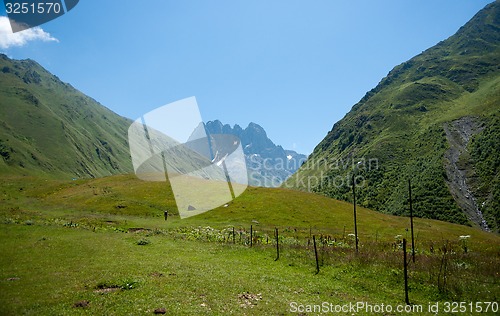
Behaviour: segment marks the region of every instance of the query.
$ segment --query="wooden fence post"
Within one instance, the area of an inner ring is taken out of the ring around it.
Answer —
[[[408,264],[407,259],[406,244],[407,246],[406,239],[403,239],[403,250],[404,256],[403,254],[404,264],[404,281],[405,299],[405,303],[408,305],[410,305],[408,294],[408,275],[407,268]]]
[[[250,230],[250,247],[254,246],[253,245],[253,225],[251,225]]]
[[[353,214],[354,218],[355,239],[355,243],[356,253],[358,253],[358,236],[357,227],[356,208],[356,200],[355,181],[355,177],[354,172],[352,178],[353,196],[353,206],[354,210]]]
[[[279,258],[279,243],[278,228],[275,228],[276,244],[276,245],[277,256],[275,260],[276,262]]]
[[[320,270],[319,265],[319,263],[317,249],[315,235],[313,235],[313,242],[315,254],[316,266],[316,273],[314,274],[318,274]]]
[[[415,262],[415,246],[414,237],[413,218],[412,197],[411,192],[411,181],[409,178],[408,182],[409,190],[409,202],[410,214],[411,232],[412,251],[412,260],[414,264]]]

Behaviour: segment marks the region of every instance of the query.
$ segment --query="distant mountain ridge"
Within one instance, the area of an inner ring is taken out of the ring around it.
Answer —
[[[249,184],[253,186],[274,187],[280,186],[283,182],[293,174],[307,158],[307,156],[296,152],[292,150],[285,150],[282,146],[274,144],[267,136],[267,134],[261,126],[252,122],[244,129],[237,124],[232,127],[228,124],[224,124],[218,120],[205,122],[205,126],[208,134],[229,134],[234,135],[240,138],[245,156],[249,173]]]
[[[419,216],[478,226],[486,230],[500,231],[500,127],[500,1],[495,1],[480,11],[454,35],[393,69],[347,113],[315,148],[308,161],[285,185],[291,187],[312,191],[343,200],[352,201],[351,178],[354,172],[359,182],[358,200],[363,206],[384,212],[400,215],[408,215],[408,179],[412,180],[414,212]]]

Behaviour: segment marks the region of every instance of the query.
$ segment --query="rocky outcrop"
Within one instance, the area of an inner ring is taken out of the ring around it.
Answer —
[[[241,141],[246,160],[248,174],[249,184],[253,186],[274,187],[278,187],[298,169],[308,157],[291,150],[285,150],[282,146],[274,144],[268,137],[264,129],[259,125],[255,123],[250,123],[244,130],[238,125],[231,126],[227,124],[223,124],[218,120],[206,122],[205,126],[208,134],[229,134],[237,136]]]
[[[446,181],[450,191],[458,205],[465,213],[470,220],[486,231],[490,230],[479,208],[470,183],[477,176],[472,165],[469,153],[467,147],[472,137],[477,133],[481,132],[482,128],[479,119],[467,116],[443,125],[450,148],[445,152],[445,166],[447,178]]]

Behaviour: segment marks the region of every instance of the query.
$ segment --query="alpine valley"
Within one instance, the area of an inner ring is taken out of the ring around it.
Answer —
[[[311,315],[331,313],[400,315],[404,314],[433,315],[452,313],[498,315],[500,295],[500,46],[500,1],[488,4],[454,35],[395,68],[372,89],[329,132],[308,157],[274,144],[260,125],[251,122],[246,128],[214,120],[205,123],[204,128],[216,145],[219,134],[236,135],[221,147],[205,146],[202,124],[197,125],[189,148],[168,147],[177,153],[174,176],[208,166],[222,166],[219,181],[210,182],[224,188],[226,199],[215,208],[183,219],[178,215],[179,195],[172,177],[165,181],[166,161],[161,150],[172,138],[155,138],[155,131],[137,123],[138,145],[145,162],[138,167],[147,175],[162,176],[146,182],[133,171],[128,135],[132,120],[118,115],[58,78],[33,60],[16,60],[0,55],[0,315]],[[251,185],[238,192],[224,181],[231,178],[225,160],[241,143]],[[209,176],[183,182],[185,191],[200,200],[220,202],[213,187],[204,186]],[[133,68],[143,67],[142,58],[116,64],[132,76],[137,76]],[[198,139],[213,158],[199,157],[192,163],[183,159],[198,149]],[[236,49],[217,48],[232,59]],[[210,21],[206,12],[195,11],[195,17]],[[301,133],[301,128],[290,128],[282,133]],[[239,19],[230,16],[224,23],[240,23]],[[97,67],[86,70],[98,73],[104,69]],[[416,216],[408,217],[411,204]],[[188,211],[195,211],[196,206],[189,204]],[[197,49],[193,55],[206,53]]]

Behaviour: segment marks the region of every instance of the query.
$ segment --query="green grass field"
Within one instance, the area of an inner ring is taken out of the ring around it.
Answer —
[[[0,187],[2,203],[0,209],[0,315],[32,315],[96,314],[119,315],[153,314],[156,309],[165,308],[167,315],[293,315],[290,303],[307,304],[346,304],[360,302],[397,306],[404,303],[401,238],[409,238],[409,219],[358,208],[360,251],[356,255],[353,241],[352,205],[317,195],[282,189],[248,188],[246,192],[228,205],[182,221],[175,215],[172,194],[167,184],[140,181],[130,174],[105,178],[64,182],[37,178],[6,177]],[[414,306],[427,306],[428,302],[465,301],[499,301],[499,290],[500,236],[469,227],[426,219],[415,219],[417,263],[409,265],[409,297]],[[311,235],[316,235],[320,270],[317,275]],[[279,228],[280,258],[276,261],[275,227]],[[173,215],[165,222],[162,214],[168,208]],[[463,235],[470,235],[466,245],[458,238]],[[250,248],[250,224],[253,230],[253,240]]]

